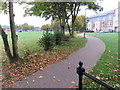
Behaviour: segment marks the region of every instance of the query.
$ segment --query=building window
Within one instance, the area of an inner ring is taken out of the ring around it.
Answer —
[[[112,22],[108,22],[108,26],[112,26]]]
[[[89,26],[90,28],[90,23]]]
[[[103,22],[102,25],[102,27],[105,27],[105,22]]]
[[[103,17],[103,20],[105,20],[105,17]]]

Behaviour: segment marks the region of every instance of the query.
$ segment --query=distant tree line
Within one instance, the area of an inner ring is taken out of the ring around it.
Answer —
[[[33,25],[29,25],[26,23],[25,23],[21,25],[15,25],[16,29],[19,30],[27,31],[28,30],[34,30],[34,26]]]
[[[85,20],[86,22],[86,17],[81,15],[82,16],[77,16],[75,21],[74,30],[75,31],[81,32],[85,30],[86,26]],[[51,24],[46,24],[41,27],[42,30],[55,31],[60,31],[61,30],[60,26],[60,22],[56,19],[54,20],[53,21],[52,19]],[[72,21],[70,21],[69,25],[70,23],[70,29],[72,29]],[[66,24],[65,27],[65,32],[66,30],[69,31],[68,27],[67,26]]]

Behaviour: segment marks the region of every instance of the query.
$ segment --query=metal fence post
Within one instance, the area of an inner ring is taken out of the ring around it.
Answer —
[[[83,72],[85,72],[85,70],[82,66],[83,64],[80,60],[79,65],[79,67],[77,67],[77,73],[79,76],[79,90],[82,90],[82,80]]]

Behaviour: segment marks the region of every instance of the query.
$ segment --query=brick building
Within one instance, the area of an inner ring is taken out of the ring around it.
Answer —
[[[95,32],[99,30],[107,29],[111,29],[115,31],[118,31],[118,9],[117,9],[104,13],[95,15],[88,18],[87,29],[92,31],[96,31]]]

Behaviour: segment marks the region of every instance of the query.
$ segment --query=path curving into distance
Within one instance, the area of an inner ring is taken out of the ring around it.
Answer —
[[[39,71],[35,73],[34,74],[34,75],[26,77],[26,79],[21,81],[17,81],[17,82],[13,84],[12,88],[67,88],[67,87],[72,85],[74,89],[75,85],[78,85],[78,76],[76,72],[76,68],[78,65],[79,61],[82,61],[84,65],[83,67],[85,67],[86,71],[91,70],[94,65],[95,65],[97,61],[105,50],[105,44],[99,39],[94,37],[88,36],[85,37],[89,40],[88,41],[85,47],[82,48],[72,54],[65,60],[58,63],[52,64],[46,67],[43,71]],[[80,36],[83,36],[81,33]],[[42,78],[39,78],[40,77]]]

